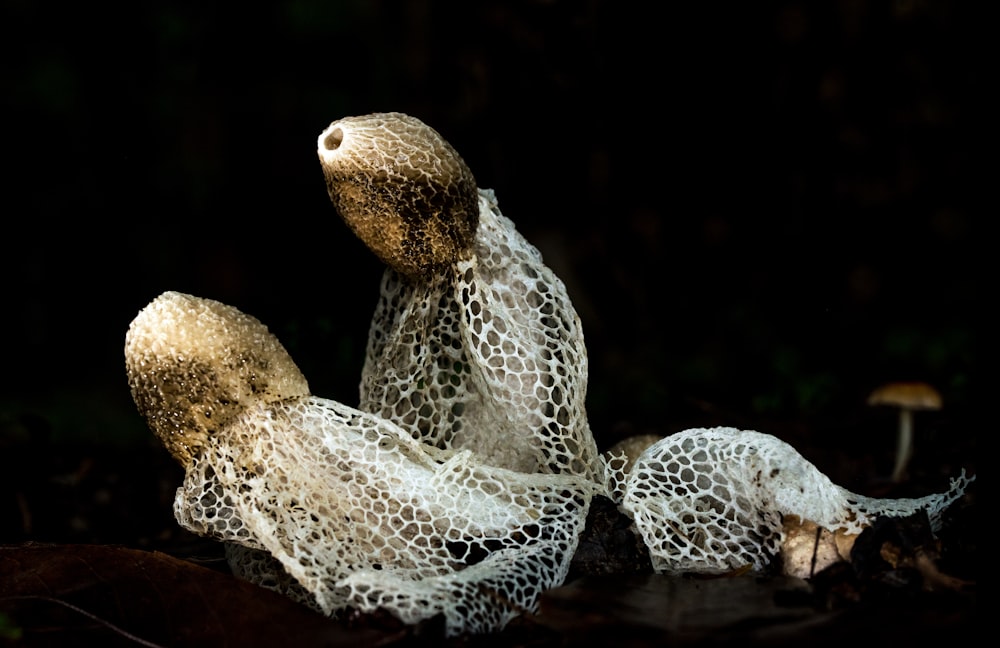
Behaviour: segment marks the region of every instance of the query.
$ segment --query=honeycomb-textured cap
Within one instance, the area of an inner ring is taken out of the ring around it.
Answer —
[[[256,319],[222,303],[177,292],[166,292],[147,305],[132,322],[126,335],[125,354],[128,382],[137,408],[164,445],[181,464],[187,466],[205,443],[207,437],[228,424],[240,413],[254,404],[271,402],[310,393],[306,380],[278,340]]]
[[[337,211],[358,237],[384,262],[405,276],[424,279],[469,253],[478,220],[478,198],[475,178],[461,156],[441,135],[418,119],[401,113],[377,113],[363,116],[347,117],[333,122],[318,136],[317,149],[330,198]]]

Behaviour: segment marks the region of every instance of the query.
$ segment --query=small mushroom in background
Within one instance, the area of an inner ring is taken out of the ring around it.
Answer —
[[[923,382],[892,382],[879,387],[870,394],[867,403],[872,406],[881,405],[893,406],[899,408],[899,426],[895,462],[891,478],[893,482],[901,482],[913,450],[913,413],[917,410],[939,410],[942,406],[941,394],[932,386]]]

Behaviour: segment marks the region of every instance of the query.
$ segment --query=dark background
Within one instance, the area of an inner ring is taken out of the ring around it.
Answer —
[[[167,289],[227,302],[263,320],[288,348],[318,395],[354,405],[368,324],[383,267],[344,226],[329,204],[315,152],[316,135],[337,117],[376,111],[407,111],[436,128],[462,153],[482,186],[495,189],[502,209],[566,283],[583,322],[591,361],[589,405],[592,427],[602,449],[628,433],[725,424],[773,433],[792,442],[838,482],[870,494],[891,471],[895,415],[865,406],[866,394],[887,379],[926,379],[943,392],[945,410],[918,415],[914,491],[941,491],[962,466],[974,472],[977,428],[982,425],[988,368],[980,361],[986,293],[984,203],[974,196],[982,177],[974,156],[982,42],[964,8],[938,0],[882,2],[635,3],[605,1],[386,2],[289,0],[260,7],[222,2],[54,3],[5,0],[0,7],[4,132],[0,410],[0,541],[168,542],[171,500],[180,475],[136,413],[126,386],[122,347],[129,322],[144,305]]]

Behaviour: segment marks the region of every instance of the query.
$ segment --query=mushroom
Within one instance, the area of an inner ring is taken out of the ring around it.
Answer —
[[[128,383],[138,409],[167,450],[187,469],[212,437],[254,406],[309,394],[307,381],[280,343],[258,320],[224,304],[176,292],[166,292],[143,309],[130,326],[126,336],[125,354]]]
[[[577,475],[521,473],[485,464],[470,451],[443,451],[419,442],[394,422],[309,393],[305,380],[283,348],[259,320],[218,302],[169,291],[153,301],[135,317],[126,334],[126,370],[136,405],[158,437],[186,469],[174,503],[175,518],[187,530],[225,542],[233,571],[248,580],[283,592],[332,616],[349,607],[365,611],[385,609],[410,624],[442,613],[448,633],[495,631],[523,610],[535,610],[541,592],[564,582],[596,485]]]
[[[568,473],[596,479],[602,468],[586,415],[587,357],[580,320],[561,280],[545,265],[540,254],[501,213],[492,190],[479,189],[465,162],[440,134],[416,118],[400,113],[378,113],[335,120],[317,137],[317,151],[332,204],[355,233],[388,266],[382,278],[381,295],[371,325],[361,381],[359,409],[398,423],[417,439],[441,449],[469,449],[489,464],[525,472]]]
[[[480,214],[479,200],[475,178],[462,158],[443,137],[418,119],[401,113],[377,113],[369,115],[343,118],[332,123],[318,138],[318,151],[330,198],[339,214],[359,238],[385,263],[403,275],[417,279],[429,277],[453,265],[455,261],[469,254],[475,236]]]
[[[941,394],[929,384],[922,382],[891,382],[877,388],[869,395],[867,403],[872,406],[883,405],[893,406],[899,409],[899,424],[894,467],[891,478],[893,482],[901,482],[913,451],[913,413],[917,410],[939,410],[942,406]]]

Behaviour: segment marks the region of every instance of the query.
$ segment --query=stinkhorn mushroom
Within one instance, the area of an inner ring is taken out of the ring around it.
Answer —
[[[126,367],[133,398],[151,428],[186,471],[174,503],[175,518],[188,530],[224,541],[234,573],[335,615],[346,608],[389,611],[409,624],[442,613],[449,634],[495,631],[524,610],[535,610],[541,593],[564,580],[594,494],[607,494],[633,519],[658,571],[717,571],[761,567],[782,547],[782,516],[853,534],[877,516],[927,511],[934,522],[970,481],[962,474],[947,493],[917,500],[875,500],[852,494],[835,485],[784,442],[764,434],[722,428],[681,432],[622,454],[600,458],[586,416],[587,357],[580,322],[562,283],[498,208],[493,192],[478,187],[463,160],[440,135],[418,120],[395,112],[336,120],[318,138],[318,152],[332,202],[352,230],[388,265],[371,325],[357,408],[314,396],[287,352],[261,322],[227,305],[175,292],[164,293],[140,312],[126,333]]]
[[[595,488],[592,482],[575,475],[521,473],[485,464],[471,452],[440,450],[419,442],[392,421],[308,394],[306,383],[285,350],[261,322],[227,305],[170,291],[153,300],[131,323],[126,338],[127,374],[135,402],[152,429],[185,468],[185,479],[174,500],[175,517],[188,530],[229,543],[230,563],[237,574],[334,614],[350,606],[364,611],[384,608],[410,624],[442,613],[450,633],[492,631],[526,609],[533,609],[541,592],[563,582]]]
[[[597,449],[586,418],[587,358],[581,323],[562,282],[543,262],[540,254],[501,213],[492,191],[479,189],[461,156],[435,131],[415,118],[395,112],[335,120],[318,138],[318,153],[332,203],[352,229],[388,265],[370,330],[359,408],[399,423],[417,439],[436,447],[473,450],[488,463],[525,472],[571,473],[596,478],[600,471]]]

